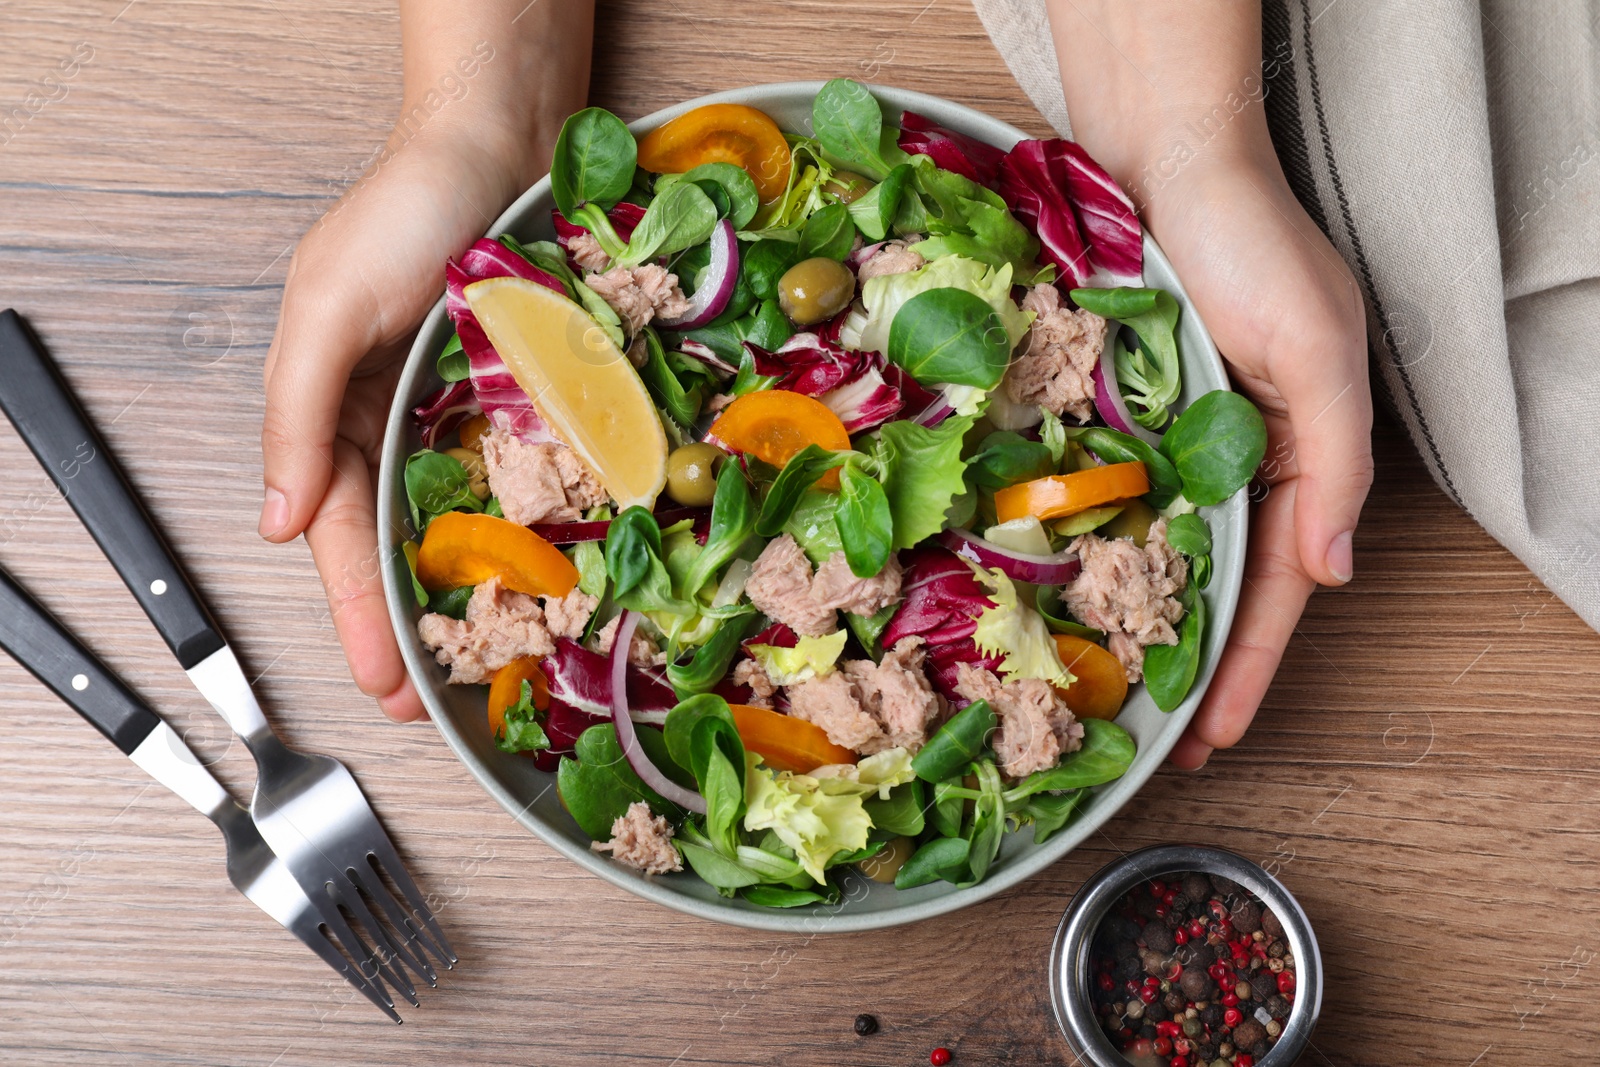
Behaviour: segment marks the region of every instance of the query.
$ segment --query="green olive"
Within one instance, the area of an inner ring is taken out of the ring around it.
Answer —
[[[1146,543],[1149,529],[1158,517],[1155,511],[1141,499],[1132,499],[1123,503],[1123,510],[1095,531],[1104,538],[1131,538],[1138,547],[1143,548]]]
[[[850,269],[839,262],[825,257],[816,257],[798,262],[787,270],[778,281],[780,309],[797,325],[811,325],[828,320],[848,306],[854,294],[855,278]]]
[[[715,466],[723,456],[722,452],[712,445],[704,443],[691,443],[675,449],[667,459],[667,493],[677,503],[687,506],[708,506],[712,504],[716,489]]]
[[[836,170],[823,187],[824,193],[845,204],[850,204],[872,190],[873,184],[869,179],[849,171]]]
[[[915,843],[911,838],[900,836],[892,839],[878,852],[872,856],[858,862],[855,866],[871,880],[882,883],[892,883],[899,870],[915,850]]]

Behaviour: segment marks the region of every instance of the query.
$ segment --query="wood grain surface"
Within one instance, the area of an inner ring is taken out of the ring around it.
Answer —
[[[752,933],[680,916],[587,876],[523,831],[476,786],[429,725],[390,726],[349,681],[305,545],[270,546],[258,539],[260,375],[291,247],[382,144],[399,94],[398,24],[391,5],[209,0],[0,1],[0,117],[25,113],[0,142],[0,304],[19,307],[40,330],[241,650],[286,741],[347,760],[440,909],[464,962],[394,1028],[228,886],[214,829],[145,777],[9,660],[0,658],[0,1051],[13,1064],[916,1064],[945,1044],[962,1064],[1071,1064],[1050,1012],[1044,965],[1065,902],[1083,878],[1123,851],[1176,838],[1229,846],[1279,871],[1315,921],[1330,977],[1322,1024],[1303,1063],[1485,1065],[1587,1062],[1600,1042],[1600,912],[1595,751],[1600,639],[1439,493],[1391,423],[1378,428],[1378,480],[1357,540],[1355,584],[1314,598],[1253,731],[1195,775],[1164,770],[1092,843],[1025,885],[957,915],[879,934],[810,937]],[[630,118],[691,95],[757,81],[844,75],[940,93],[1042,134],[1044,129],[963,0],[620,1],[603,4],[592,98]],[[250,760],[183,678],[117,578],[8,427],[0,427],[0,560],[157,705],[237,792],[249,788]],[[879,1015],[882,1033],[857,1039],[850,1021],[861,1010]]]

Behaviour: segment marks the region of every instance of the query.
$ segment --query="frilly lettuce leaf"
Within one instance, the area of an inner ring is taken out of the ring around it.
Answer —
[[[853,310],[844,322],[840,337],[843,348],[887,353],[891,322],[899,308],[914,296],[931,289],[958,288],[977,295],[996,311],[1013,348],[1027,331],[1033,317],[1031,312],[1023,311],[1010,297],[1014,274],[1010,265],[993,266],[959,255],[944,255],[916,271],[872,277],[862,286],[861,300],[865,310]]]
[[[974,566],[975,575],[987,586],[994,606],[985,608],[978,617],[973,639],[982,653],[1002,656],[999,674],[1003,681],[1025,678],[1039,678],[1064,689],[1076,679],[1063,665],[1047,625],[1037,612],[1020,602],[1015,585],[1003,572]]]
[[[892,787],[910,782],[914,777],[911,752],[902,747],[896,747],[864,758],[855,764],[839,764],[813,770],[812,776],[818,778],[821,792],[836,795],[856,795],[865,797],[875,793],[879,799],[888,800]]]
[[[825,881],[825,866],[836,853],[853,851],[866,847],[871,824],[860,795],[823,792],[820,779],[788,772],[775,772],[761,764],[757,754],[747,753],[744,828],[748,831],[770,830],[791,849],[803,869],[819,884]]]
[[[847,640],[847,631],[842,629],[821,637],[800,636],[794,648],[760,644],[749,645],[749,652],[759,663],[774,684],[787,686],[832,673]]]

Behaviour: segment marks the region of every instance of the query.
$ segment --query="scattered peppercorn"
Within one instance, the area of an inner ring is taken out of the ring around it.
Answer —
[[[935,1067],[944,1067],[951,1062],[952,1055],[949,1049],[944,1047],[938,1047],[933,1050],[930,1055],[930,1063]]]
[[[868,1036],[877,1032],[879,1028],[878,1020],[872,1015],[867,1013],[857,1014],[854,1023],[854,1032],[860,1036]]]
[[[1294,1005],[1294,960],[1277,917],[1239,885],[1225,878],[1191,872],[1141,884],[1104,920],[1095,940],[1091,968],[1091,992],[1102,1028],[1119,1049],[1130,1055],[1159,1058],[1165,1067],[1252,1067],[1268,1054],[1283,1032]],[[950,1060],[933,1058],[936,1065]]]

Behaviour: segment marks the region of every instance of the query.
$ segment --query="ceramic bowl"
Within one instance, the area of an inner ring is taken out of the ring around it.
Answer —
[[[739,899],[727,899],[690,873],[648,878],[590,850],[590,840],[558,804],[553,775],[539,771],[526,758],[503,754],[494,747],[486,723],[482,687],[445,685],[446,671],[419,642],[415,625],[421,613],[415,602],[400,545],[413,536],[403,485],[404,460],[421,445],[409,411],[442,384],[435,371],[435,357],[452,332],[442,297],[421,326],[400,381],[387,425],[378,488],[378,531],[386,562],[383,577],[391,618],[413,682],[440,733],[481,785],[514,818],[576,864],[642,898],[708,919],[766,930],[845,932],[894,926],[954,911],[1003,891],[1047,867],[1079,845],[1134,796],[1175,744],[1208,686],[1235,612],[1242,575],[1247,527],[1245,493],[1203,511],[1214,532],[1213,578],[1206,592],[1208,622],[1197,681],[1184,703],[1172,713],[1162,713],[1139,685],[1117,720],[1137,740],[1138,756],[1122,779],[1098,788],[1074,823],[1037,847],[1027,833],[1009,834],[986,880],[964,890],[942,882],[904,891],[851,874],[842,902],[788,910],[765,909]],[[1184,361],[1183,393],[1178,409],[1206,392],[1230,387],[1218,352],[1164,255],[1147,234],[1144,240],[1146,284],[1171,291],[1182,305],[1179,345]],[[795,82],[746,87],[686,101],[629,124],[637,135],[699,105],[722,102],[744,103],[765,111],[785,130],[810,133],[812,101],[822,82]],[[1026,136],[1023,131],[964,106],[915,91],[872,87],[890,122],[909,109],[939,124],[1005,149]],[[488,229],[490,237],[506,231],[521,240],[553,239],[549,178],[531,187]]]

